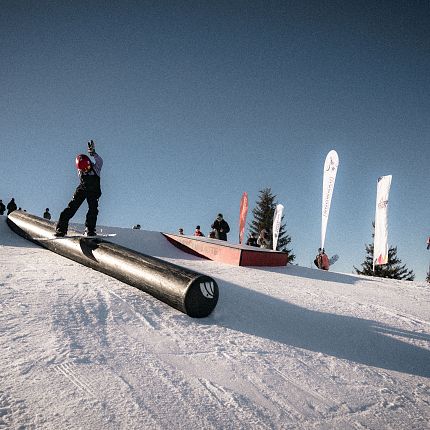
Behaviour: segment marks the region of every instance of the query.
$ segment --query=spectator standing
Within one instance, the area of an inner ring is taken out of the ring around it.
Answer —
[[[49,211],[49,208],[46,208],[45,213],[44,211],[43,217],[44,219],[51,220],[51,215]]]
[[[259,236],[257,240],[257,243],[261,248],[268,249],[270,248],[270,241],[269,234],[266,229],[263,228],[261,231]]]
[[[330,265],[328,256],[325,253],[324,247],[323,249],[319,248],[318,250],[318,254],[315,259],[314,262],[314,263],[319,269],[328,271]]]
[[[184,235],[184,231],[183,228],[179,228],[178,232],[180,236],[181,235]]]
[[[6,211],[6,207],[0,198],[0,215],[4,215],[5,209]]]
[[[8,202],[7,209],[7,215],[8,215],[15,210],[17,210],[17,206],[13,197],[9,203]]]
[[[257,242],[257,237],[256,233],[252,232],[249,237],[246,243],[246,245],[251,246],[257,247],[259,246]]]
[[[204,234],[201,232],[200,227],[201,226],[197,225],[194,233],[194,236],[204,237]]]
[[[223,216],[220,212],[217,216],[217,217],[211,226],[211,228],[215,230],[215,238],[220,240],[227,241],[227,234],[229,233],[230,229],[228,223],[224,220]]]

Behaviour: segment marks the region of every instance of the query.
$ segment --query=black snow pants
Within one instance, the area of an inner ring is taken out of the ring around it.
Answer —
[[[61,212],[56,228],[57,232],[67,233],[69,221],[75,214],[86,198],[88,205],[88,212],[87,212],[85,225],[88,231],[94,232],[96,228],[97,217],[98,213],[98,200],[101,196],[100,177],[96,175],[86,175],[81,178],[80,183],[76,189],[72,198],[67,207]]]

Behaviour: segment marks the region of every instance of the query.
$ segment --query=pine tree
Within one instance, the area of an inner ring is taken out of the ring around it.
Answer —
[[[375,265],[375,271],[373,268],[374,244],[369,244],[365,246],[367,255],[366,254],[365,261],[361,264],[362,270],[357,269],[354,265],[354,268],[357,274],[364,275],[386,278],[404,280],[414,280],[415,276],[412,270],[408,270],[405,265],[401,265],[401,261],[397,256],[397,247],[390,247],[388,251],[388,263],[384,265]],[[373,233],[371,237],[375,237]]]
[[[272,232],[274,214],[277,205],[276,196],[272,194],[271,188],[265,188],[259,192],[259,198],[254,209],[252,211],[254,217],[249,226],[250,231],[254,233],[258,236],[261,230],[265,228],[268,232]],[[295,257],[291,249],[287,249],[287,246],[291,243],[291,238],[286,231],[286,225],[283,221],[285,216],[282,217],[277,246],[277,250],[281,250],[288,253],[288,262],[290,263],[294,261]]]

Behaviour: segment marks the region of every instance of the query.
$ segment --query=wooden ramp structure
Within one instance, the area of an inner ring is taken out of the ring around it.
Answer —
[[[288,253],[244,245],[235,244],[231,244],[225,241],[203,237],[191,236],[163,233],[167,240],[175,246],[185,252],[203,258],[228,264],[240,266],[266,266],[270,267],[287,265],[288,259]]]

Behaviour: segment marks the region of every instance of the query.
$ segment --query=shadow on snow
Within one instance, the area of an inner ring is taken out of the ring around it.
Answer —
[[[385,325],[375,321],[355,317],[338,315],[310,310],[230,283],[222,282],[223,288],[217,308],[212,316],[207,319],[208,324],[215,324],[238,331],[285,344],[372,366],[430,378],[430,350],[410,344],[406,340],[416,340],[430,342],[430,336]]]

